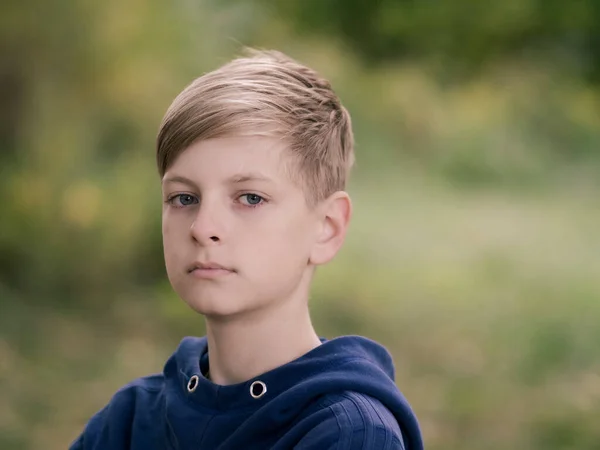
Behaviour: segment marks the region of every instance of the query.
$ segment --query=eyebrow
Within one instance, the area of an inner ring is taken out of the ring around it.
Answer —
[[[237,184],[250,181],[262,181],[271,182],[272,179],[260,173],[240,173],[232,176],[227,180],[231,183]],[[199,189],[195,182],[190,179],[183,176],[174,175],[163,179],[163,185],[167,183],[180,183],[185,184],[194,188]]]
[[[249,181],[268,181],[266,182],[272,181],[270,178],[260,173],[242,173],[234,175],[228,179],[233,183],[241,183]]]
[[[180,183],[185,184],[192,187],[196,189],[198,188],[196,184],[190,179],[182,176],[174,175],[163,179],[163,185],[169,183]]]

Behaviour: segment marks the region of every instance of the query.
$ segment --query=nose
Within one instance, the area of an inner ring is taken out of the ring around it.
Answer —
[[[224,227],[223,212],[214,204],[212,205],[205,199],[200,205],[192,223],[190,229],[190,233],[193,240],[203,246],[217,245],[223,241],[224,233]]]

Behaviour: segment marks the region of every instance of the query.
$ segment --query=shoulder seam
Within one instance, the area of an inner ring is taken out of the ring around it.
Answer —
[[[332,405],[328,407],[335,419],[338,427],[338,434],[341,435],[342,433],[342,426],[339,419],[338,415],[335,411],[333,407],[335,405]],[[335,449],[330,449],[333,450],[339,450],[340,443],[341,439],[339,437],[336,441]]]
[[[401,448],[404,448],[401,435],[399,438],[390,426],[390,424],[383,420],[376,406],[369,400],[369,396],[365,396],[351,391],[346,391],[339,394],[342,398],[352,403],[356,409],[362,420],[361,425],[352,420],[352,416],[341,401],[339,410],[342,410],[349,426],[349,430],[352,434],[356,431],[362,429],[363,440],[360,448],[365,445],[365,439],[369,440],[369,435],[374,432],[383,433],[379,435],[379,439],[383,439],[383,448],[386,449],[395,442],[401,444]],[[373,409],[380,423],[375,423],[373,415],[365,416],[369,409]],[[336,419],[340,428],[340,433],[345,433],[344,429],[338,419],[338,414],[336,414]],[[367,397],[363,400],[362,401],[362,397]],[[370,436],[372,439],[376,436]]]

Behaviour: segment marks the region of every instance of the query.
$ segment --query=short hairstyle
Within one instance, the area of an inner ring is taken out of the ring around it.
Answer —
[[[283,138],[291,152],[293,169],[289,171],[295,181],[301,183],[309,204],[314,204],[339,190],[344,190],[349,173],[354,161],[354,141],[350,116],[331,87],[330,83],[311,69],[277,51],[246,50],[246,55],[235,59],[219,68],[196,79],[178,95],[168,109],[161,123],[157,139],[157,164],[161,178],[180,154],[194,142],[211,138],[250,135],[264,135]]]

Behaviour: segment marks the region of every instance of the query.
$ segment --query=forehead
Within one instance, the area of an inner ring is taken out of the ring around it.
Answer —
[[[199,141],[191,145],[180,153],[166,172],[165,177],[171,172],[185,172],[189,175],[193,174],[204,177],[215,177],[221,175],[231,176],[236,173],[262,173],[274,178],[279,178],[287,173],[287,169],[291,160],[291,156],[287,146],[281,139],[258,136],[246,136],[244,137],[229,137],[215,138]]]

